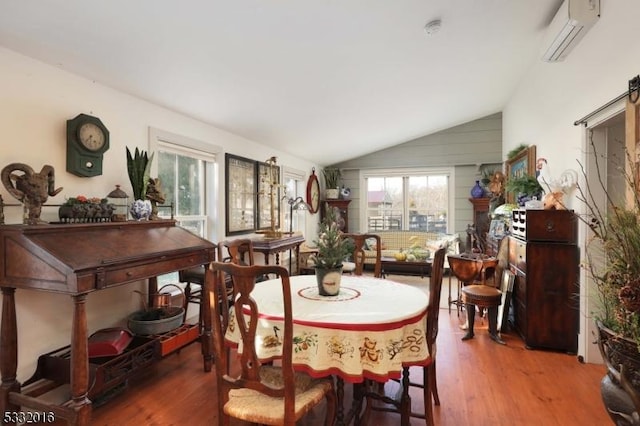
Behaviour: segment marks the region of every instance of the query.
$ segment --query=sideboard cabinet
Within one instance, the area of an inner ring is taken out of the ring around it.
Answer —
[[[512,220],[512,234],[509,238],[509,267],[516,276],[513,293],[514,325],[528,347],[537,347],[576,353],[579,316],[579,255],[576,243],[577,229],[577,219],[572,211],[522,210],[514,210]]]

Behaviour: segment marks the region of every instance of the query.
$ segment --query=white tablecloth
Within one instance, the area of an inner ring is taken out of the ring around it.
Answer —
[[[428,297],[421,289],[392,281],[367,277],[343,275],[340,293],[336,296],[319,296],[315,276],[311,275],[291,276],[294,329],[293,362],[296,368],[317,377],[335,374],[350,382],[359,382],[366,378],[382,381],[400,377],[402,366],[427,364],[429,357],[425,340],[426,317]],[[277,359],[282,353],[282,345],[277,333],[283,329],[280,279],[274,279],[257,284],[252,296],[258,304],[261,319],[258,325],[256,344],[259,356],[262,360]],[[232,311],[226,339],[231,344],[237,344],[240,338]]]

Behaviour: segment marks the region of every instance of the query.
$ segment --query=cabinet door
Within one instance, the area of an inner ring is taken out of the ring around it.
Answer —
[[[572,245],[527,242],[527,271],[526,275],[527,291],[526,307],[527,311],[526,343],[532,346],[537,346],[573,352],[577,352],[577,338],[579,315],[579,287],[578,254],[577,247]]]

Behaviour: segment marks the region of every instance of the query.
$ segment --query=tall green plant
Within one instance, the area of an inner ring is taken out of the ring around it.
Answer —
[[[150,157],[147,152],[140,150],[136,147],[133,156],[128,147],[126,147],[127,163],[127,169],[130,181],[132,186],[134,199],[145,199],[147,184],[150,174],[150,167],[154,156],[153,152]]]
[[[337,189],[339,186],[339,181],[341,177],[341,172],[339,168],[333,167],[326,167],[323,169],[323,173],[325,181],[325,187],[328,189]]]

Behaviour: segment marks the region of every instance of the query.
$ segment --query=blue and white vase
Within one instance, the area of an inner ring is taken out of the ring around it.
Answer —
[[[476,180],[475,183],[474,187],[471,189],[470,193],[473,199],[474,198],[480,198],[484,197],[485,193],[484,189],[480,186],[479,180]]]
[[[148,220],[151,214],[152,210],[152,206],[150,200],[143,200],[139,199],[134,201],[130,209],[130,212],[133,219],[138,221],[143,220]]]

